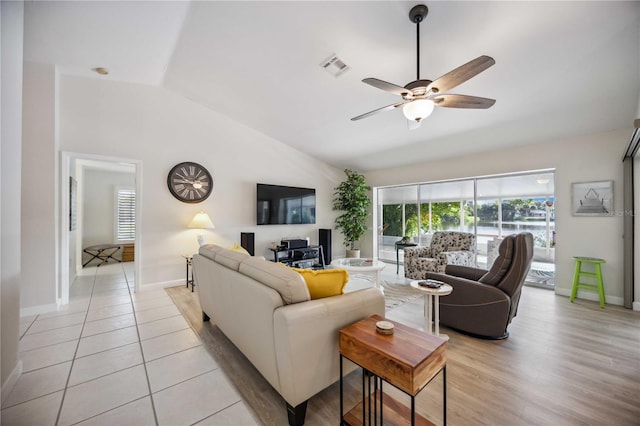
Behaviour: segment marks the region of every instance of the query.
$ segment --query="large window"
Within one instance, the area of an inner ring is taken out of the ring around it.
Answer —
[[[417,185],[405,185],[407,186],[384,188],[378,189],[378,248],[385,252],[378,255],[382,259],[395,259],[395,252],[394,243],[404,236],[413,237],[418,237],[419,222],[417,220],[418,213],[417,192]]]
[[[135,206],[136,200],[135,189],[129,188],[117,187],[115,191],[115,211],[115,242],[132,242],[135,238]]]
[[[543,171],[439,182],[433,182],[382,188],[377,189],[378,211],[378,258],[395,262],[396,255],[394,243],[404,236],[412,237],[413,241],[421,245],[428,245],[435,231],[461,231],[475,233],[477,241],[477,266],[490,267],[497,253],[497,248],[504,236],[525,231],[533,233],[535,245],[534,263],[530,281],[536,281],[535,276],[544,284],[552,284],[554,267],[554,233],[555,225],[554,171]]]
[[[432,233],[438,231],[458,231],[473,232],[473,191],[474,185],[473,180],[459,180],[455,181],[420,184],[421,222],[421,233],[420,244],[428,244]]]

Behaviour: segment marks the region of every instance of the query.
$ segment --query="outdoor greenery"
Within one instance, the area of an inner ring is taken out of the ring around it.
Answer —
[[[403,204],[391,204],[382,206],[383,214],[383,221],[386,227],[382,235],[395,236],[408,236],[413,237],[418,236],[418,204],[404,204],[405,230],[403,234],[402,213]],[[545,221],[546,199],[513,199],[502,201],[502,222],[520,222]],[[451,229],[458,229],[460,225],[460,202],[455,200],[450,202],[437,202],[431,203],[431,230],[435,231]],[[477,219],[479,224],[495,225],[498,220],[498,200],[491,202],[481,201],[477,206]],[[421,234],[429,233],[429,203],[423,203],[420,207],[420,218]],[[474,206],[472,201],[467,201],[463,203],[464,215],[464,225],[468,227],[474,224]]]
[[[432,231],[448,229],[460,226],[460,202],[442,202],[440,203],[432,203],[431,207],[432,221]],[[383,205],[383,215],[385,224],[389,222],[389,227],[385,230],[384,235],[402,235],[402,205]],[[406,229],[404,234],[413,238],[418,235],[417,205],[413,204],[405,204]],[[423,234],[428,233],[429,229],[429,203],[423,203],[420,210],[421,216],[421,229]],[[465,224],[470,226],[473,222],[473,209],[468,209],[468,202],[465,211]]]
[[[366,183],[365,176],[345,168],[346,179],[334,188],[333,210],[344,212],[335,219],[336,229],[340,230],[344,236],[344,245],[353,250],[355,249],[355,243],[363,236],[366,231],[366,220],[369,214],[369,207],[371,204],[371,200],[368,195],[371,188]]]
[[[512,200],[504,200],[502,203],[502,220],[507,222],[514,221],[528,221],[545,220],[543,212],[545,212],[546,206],[546,200],[532,199],[514,199]],[[479,203],[477,211],[479,221],[489,222],[498,220],[498,201],[490,203]]]

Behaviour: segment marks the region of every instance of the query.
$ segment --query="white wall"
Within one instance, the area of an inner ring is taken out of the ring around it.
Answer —
[[[22,276],[21,307],[44,306],[55,308],[56,303],[57,267],[57,200],[58,184],[57,165],[59,156],[56,138],[56,71],[53,65],[24,62],[24,68],[22,170]]]
[[[241,232],[256,232],[256,254],[268,256],[267,246],[285,236],[310,237],[312,243],[317,243],[318,228],[332,228],[336,214],[331,210],[333,189],[343,178],[343,172],[197,104],[162,88],[64,76],[60,83],[60,148],[65,151],[135,159],[143,162],[142,190],[140,196],[142,214],[141,284],[168,283],[176,284],[183,281],[184,261],[180,254],[197,252],[196,236],[200,231],[186,229],[187,224],[201,209],[209,214],[216,227],[214,231],[207,231],[208,241],[227,246],[239,241]],[[316,188],[317,199],[317,221],[316,225],[256,226],[255,186],[257,182]],[[206,167],[214,176],[214,191],[206,201],[198,204],[186,204],[175,199],[168,190],[166,182],[168,171],[176,164],[183,161],[195,161]],[[334,231],[334,257],[344,252],[341,235]]]
[[[1,79],[1,109],[0,123],[1,131],[0,164],[0,269],[1,281],[0,302],[1,306],[0,341],[2,400],[8,394],[21,373],[21,365],[18,360],[19,316],[21,271],[21,241],[20,236],[21,220],[20,216],[21,174],[22,93],[23,81],[22,72],[23,50],[23,2],[0,2],[1,51],[0,59]]]
[[[607,262],[603,268],[607,302],[622,305],[623,295],[622,269],[623,257],[623,216],[601,217],[576,217],[571,215],[571,182],[614,180],[614,203],[616,212],[623,212],[622,187],[623,182],[622,156],[630,135],[630,128],[599,134],[591,135],[565,140],[558,140],[415,165],[366,173],[368,185],[381,186],[406,183],[423,182],[551,168],[555,168],[556,218],[556,294],[568,295],[571,289],[574,265],[572,257],[578,255],[604,258]],[[579,296],[597,300],[597,294],[580,291]],[[367,237],[368,256],[372,251],[372,234]]]
[[[114,192],[117,187],[135,188],[135,174],[87,169],[82,175],[82,186],[83,190],[82,201],[82,240],[81,247],[85,247],[98,244],[110,244],[116,242],[114,237],[115,219],[115,199]],[[83,263],[91,257],[84,253]],[[92,265],[99,264],[95,260]]]

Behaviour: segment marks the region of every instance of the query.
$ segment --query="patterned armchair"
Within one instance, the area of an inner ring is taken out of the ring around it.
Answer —
[[[405,248],[404,253],[405,277],[411,279],[426,279],[427,272],[433,272],[444,273],[445,267],[449,265],[475,266],[476,238],[474,234],[460,232],[446,231],[444,232],[435,232],[433,236],[429,247],[425,247]]]

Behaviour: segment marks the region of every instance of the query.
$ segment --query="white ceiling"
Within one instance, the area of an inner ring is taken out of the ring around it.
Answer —
[[[363,171],[385,168],[520,144],[631,127],[640,97],[640,2],[541,2],[428,1],[429,14],[421,27],[421,78],[434,79],[484,53],[496,59],[496,64],[451,92],[497,99],[497,103],[487,111],[437,108],[418,130],[409,130],[401,110],[388,111],[353,123],[350,118],[397,101],[399,97],[361,83],[362,78],[374,77],[403,86],[416,78],[415,24],[409,21],[408,12],[417,2],[356,1],[352,2],[206,2],[95,2],[25,2],[25,60],[58,64],[62,73],[163,86],[337,167],[348,167]],[[328,74],[319,64],[334,52],[351,68],[338,78]],[[89,71],[95,67],[106,67],[112,72],[105,78]]]

